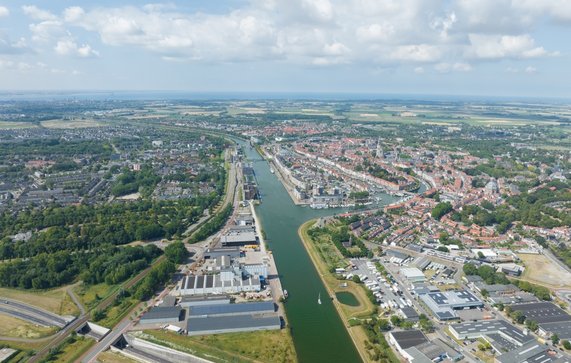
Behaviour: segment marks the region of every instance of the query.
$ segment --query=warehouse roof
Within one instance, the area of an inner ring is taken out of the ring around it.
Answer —
[[[419,330],[408,330],[404,331],[389,332],[394,339],[402,349],[407,349],[411,347],[419,345],[423,343],[428,342],[428,340],[424,334]]]
[[[561,339],[567,340],[571,339],[571,323],[568,321],[559,321],[561,322],[543,323],[539,324],[540,328],[548,333],[555,334]]]
[[[141,317],[141,322],[145,322],[146,320],[165,319],[172,319],[176,318],[180,320],[183,309],[179,306],[160,306],[158,307],[154,307],[146,313]]]
[[[413,268],[402,268],[400,269],[400,273],[408,279],[418,279],[418,278],[422,279],[426,279],[426,278],[422,271],[415,267],[411,267]]]
[[[457,336],[461,338],[469,335],[478,334],[485,335],[498,333],[506,336],[516,341],[520,344],[523,344],[529,341],[534,341],[533,337],[526,335],[518,328],[506,321],[502,320],[486,320],[488,321],[470,322],[450,325],[450,329],[455,332]]]
[[[536,321],[538,324],[558,322],[567,321],[571,321],[571,315],[568,314],[563,310],[554,304],[550,302],[538,302],[536,303],[518,304],[510,306],[513,311],[521,311],[526,318],[527,319]]]
[[[227,304],[217,304],[196,306],[190,307],[189,317],[207,316],[216,315],[232,314],[255,313],[267,313],[276,311],[275,310],[274,302],[255,302],[249,303]]]
[[[277,328],[281,327],[281,321],[279,316],[263,317],[256,317],[253,315],[241,315],[237,316],[211,317],[188,319],[187,330],[190,333],[238,329],[271,327],[273,326]]]
[[[551,362],[552,358],[547,354],[546,347],[534,340],[525,344],[520,347],[496,357],[496,361],[500,363],[517,363],[526,362],[530,363]]]

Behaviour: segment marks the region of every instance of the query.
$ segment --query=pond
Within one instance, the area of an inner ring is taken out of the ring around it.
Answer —
[[[360,305],[359,301],[357,299],[353,293],[349,292],[336,292],[335,294],[338,301],[345,305],[351,306],[355,307]]]

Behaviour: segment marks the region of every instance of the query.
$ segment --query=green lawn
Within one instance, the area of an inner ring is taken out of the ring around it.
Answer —
[[[155,343],[163,345],[217,362],[234,362],[238,363],[247,362],[297,362],[293,341],[287,329],[278,330],[208,335],[190,337],[163,331],[156,330],[144,332],[143,338]]]

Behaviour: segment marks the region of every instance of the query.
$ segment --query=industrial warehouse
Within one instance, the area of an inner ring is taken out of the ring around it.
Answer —
[[[571,315],[570,315],[559,307],[550,302],[538,302],[534,303],[520,304],[511,305],[512,311],[520,311],[526,319],[537,322],[539,329],[539,333],[543,336],[549,336],[555,334],[561,339],[571,339]]]
[[[140,324],[150,328],[155,327],[169,325],[178,327],[182,330],[186,329],[187,335],[197,335],[262,330],[280,329],[282,325],[281,318],[276,312],[276,306],[272,301],[256,302],[231,303],[229,298],[216,299],[205,297],[191,300],[186,299],[178,301],[176,306],[159,306],[151,308],[140,320]]]
[[[436,317],[441,320],[449,320],[458,319],[459,317],[455,311],[460,310],[479,308],[484,306],[483,302],[466,290],[455,290],[457,291],[436,292],[432,292],[420,295],[420,299],[424,302]]]

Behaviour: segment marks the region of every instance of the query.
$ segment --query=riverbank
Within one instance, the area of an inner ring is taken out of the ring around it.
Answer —
[[[368,339],[362,327],[358,326],[351,326],[348,321],[362,316],[371,315],[374,307],[368,299],[362,287],[350,281],[342,281],[347,283],[347,287],[340,287],[341,281],[336,279],[329,271],[329,269],[325,262],[320,257],[319,252],[309,236],[307,232],[315,223],[315,219],[306,222],[299,227],[298,234],[316,269],[329,295],[338,314],[341,318],[344,326],[357,350],[363,362],[373,362],[368,355],[365,343]],[[335,293],[337,292],[350,292],[355,296],[361,308],[355,308],[340,303],[337,299]]]

